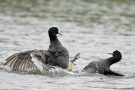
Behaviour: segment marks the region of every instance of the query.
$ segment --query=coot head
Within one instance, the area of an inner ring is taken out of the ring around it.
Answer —
[[[121,59],[122,57],[122,55],[120,51],[116,50],[112,53],[108,53],[112,55],[113,55],[114,58]]]
[[[56,34],[54,35],[58,34],[61,34],[58,29],[57,27],[51,27],[49,30],[49,34]]]
[[[60,34],[61,34],[58,29],[57,27],[51,27],[48,32],[49,36],[51,41],[57,39],[57,36],[55,35]]]

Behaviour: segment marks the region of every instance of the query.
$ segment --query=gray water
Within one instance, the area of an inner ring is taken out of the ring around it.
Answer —
[[[28,50],[35,49],[48,49],[49,44],[49,40],[47,32],[49,28],[56,25],[63,34],[64,35],[58,37],[62,43],[69,51],[71,57],[77,53],[81,53],[81,58],[76,61],[76,65],[73,71],[81,71],[83,67],[92,61],[103,59],[110,57],[107,53],[113,52],[114,50],[118,50],[122,52],[123,57],[121,61],[110,68],[115,71],[116,71],[125,75],[124,77],[120,77],[106,76],[98,74],[87,76],[72,76],[68,75],[61,77],[49,77],[44,75],[24,74],[14,73],[5,71],[0,68],[0,90],[64,90],[125,90],[135,90],[135,69],[134,71],[135,63],[135,17],[135,0],[0,0],[0,64],[1,68],[7,57],[15,53]]]

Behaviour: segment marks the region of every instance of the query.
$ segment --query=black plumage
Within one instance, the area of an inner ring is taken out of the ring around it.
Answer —
[[[120,61],[122,57],[121,53],[117,50],[112,53],[112,55],[114,56],[101,61],[95,61],[91,62],[87,65],[85,67],[83,70],[83,72],[90,73],[98,73],[106,75],[111,75],[122,76],[124,75],[115,72],[111,70],[110,71],[110,67],[111,65]]]
[[[67,50],[61,43],[57,37],[57,34],[59,34],[59,31],[57,27],[53,27],[49,29],[48,32],[50,40],[50,42],[49,49],[47,50],[36,50],[37,51],[39,52],[35,54],[38,59],[39,57],[41,61],[42,60],[43,63],[48,64],[55,66],[58,66],[64,69],[68,67],[69,58],[69,54]],[[12,71],[30,72],[37,72],[38,70],[36,66],[37,65],[34,65],[31,59],[32,59],[31,55],[35,50],[31,50],[30,51],[26,51],[18,53],[12,55],[6,59],[6,63],[3,65],[9,66]]]

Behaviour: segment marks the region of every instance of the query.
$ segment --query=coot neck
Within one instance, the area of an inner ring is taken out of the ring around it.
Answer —
[[[106,60],[107,61],[109,65],[111,65],[120,61],[121,59],[121,57],[117,58],[119,57],[111,57]]]
[[[58,39],[56,35],[57,34],[51,33],[49,33],[50,42],[57,41]]]
[[[57,38],[56,34],[50,33],[49,34],[49,35],[51,46],[53,45],[58,46],[56,45],[61,46],[62,45],[58,38]]]

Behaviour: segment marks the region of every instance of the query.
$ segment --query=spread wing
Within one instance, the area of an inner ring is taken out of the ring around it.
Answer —
[[[32,61],[31,58],[32,60],[31,53],[35,51],[34,50],[30,50],[32,51],[27,51],[19,53],[17,53],[11,56],[6,59],[7,63],[6,61],[5,65],[9,66],[12,71],[27,72],[39,72],[38,68],[36,66]],[[39,50],[39,52],[43,52],[45,50]],[[45,54],[45,56],[48,56],[48,54]],[[46,57],[45,59],[47,59]]]

